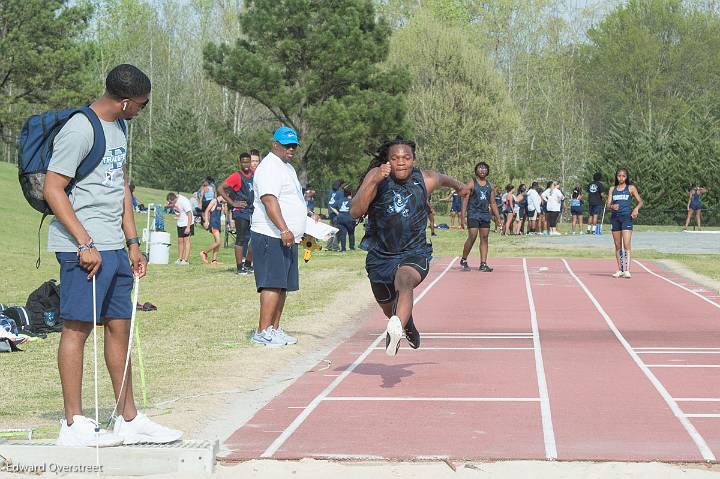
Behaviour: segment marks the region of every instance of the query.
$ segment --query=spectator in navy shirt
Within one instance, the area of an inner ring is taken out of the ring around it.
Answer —
[[[338,213],[337,220],[337,225],[339,229],[339,239],[341,248],[340,251],[342,252],[346,251],[346,234],[349,238],[349,250],[355,250],[355,232],[356,222],[350,214],[350,210],[352,202],[352,192],[347,185],[343,189],[344,198],[342,198],[336,203]]]

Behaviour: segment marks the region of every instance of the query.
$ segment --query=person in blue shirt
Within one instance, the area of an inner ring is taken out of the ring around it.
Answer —
[[[578,234],[584,234],[583,227],[583,213],[584,215],[583,207],[584,203],[583,198],[582,188],[578,186],[573,189],[571,200],[571,204],[572,224],[571,226],[572,234],[575,235],[575,229],[576,223],[578,226]]]
[[[340,252],[346,252],[346,236],[349,238],[349,250],[355,250],[355,232],[356,222],[350,214],[350,210],[352,203],[352,190],[346,185],[343,189],[344,197],[337,202],[336,205],[338,213],[337,218],[337,225],[339,229]]]
[[[449,213],[450,219],[450,230],[455,226],[455,220],[457,217],[457,229],[464,229],[463,220],[461,216],[462,200],[460,196],[457,192],[453,191],[448,197],[442,199],[441,201],[451,201],[451,205]]]
[[[631,278],[630,270],[631,242],[633,226],[633,221],[638,215],[639,210],[644,204],[635,186],[631,184],[628,169],[620,167],[615,174],[615,186],[611,187],[608,193],[606,208],[611,211],[611,227],[615,248],[615,255],[618,267],[618,271],[612,275],[616,278]],[[633,197],[637,203],[633,209],[632,204]]]
[[[480,248],[481,263],[478,271],[485,272],[490,272],[494,270],[487,264],[488,246],[488,240],[490,228],[491,212],[497,224],[502,224],[496,201],[496,190],[487,178],[490,168],[486,162],[480,162],[475,165],[473,180],[467,183],[466,187],[471,192],[463,202],[463,216],[467,216],[467,225],[468,237],[464,245],[460,264],[463,271],[470,271],[470,267],[466,261],[479,234],[480,238]]]
[[[462,196],[467,196],[471,190],[459,181],[434,171],[422,171],[415,167],[415,143],[398,136],[393,140],[383,143],[374,155],[372,161],[360,180],[360,186],[353,199],[350,211],[351,216],[356,219],[367,216],[363,246],[367,250],[366,269],[376,301],[389,319],[385,334],[386,338],[386,354],[396,356],[401,338],[406,338],[412,348],[417,349],[420,344],[420,335],[415,326],[412,316],[414,290],[428,275],[433,246],[428,242],[426,234],[428,215],[427,200],[434,190],[440,187],[454,188]]]
[[[687,230],[693,215],[695,215],[696,223],[698,230],[702,230],[702,224],[701,215],[702,205],[701,196],[708,191],[707,188],[694,185],[691,185],[687,204],[687,213],[688,213],[684,229]]]

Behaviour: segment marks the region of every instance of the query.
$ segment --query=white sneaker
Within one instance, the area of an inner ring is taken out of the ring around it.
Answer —
[[[188,265],[190,264],[189,261],[185,260],[180,260],[180,265]]]
[[[151,420],[142,413],[138,412],[136,416],[133,420],[128,422],[121,416],[116,419],[114,426],[114,433],[122,439],[125,445],[134,444],[164,444],[173,442],[179,440],[184,434],[180,431],[165,427]]]
[[[615,278],[619,278],[623,276],[623,272],[618,270],[612,276]]]
[[[404,337],[404,331],[400,320],[398,316],[393,316],[389,319],[386,331],[386,347],[385,351],[388,356],[395,356],[398,352],[400,340]]]
[[[276,333],[271,325],[264,330],[260,332],[255,332],[251,338],[251,342],[268,347],[278,347],[285,346],[287,343],[285,339]]]
[[[182,264],[182,260],[181,259],[177,259],[174,264],[178,265]]]
[[[292,345],[297,343],[298,339],[295,337],[288,335],[280,326],[278,329],[274,330],[274,334],[278,336],[283,340],[284,340],[287,345]]]
[[[629,278],[627,279],[631,278],[631,274],[629,270],[628,272],[627,270],[623,272],[623,277],[625,278]]]
[[[96,428],[97,424],[92,420],[86,417],[79,415],[74,415],[72,424],[68,426],[66,419],[62,419],[60,432],[55,445],[61,446],[84,447],[95,447],[97,442],[98,447],[109,447],[118,446],[123,444],[123,438],[107,430],[101,429],[96,434]]]

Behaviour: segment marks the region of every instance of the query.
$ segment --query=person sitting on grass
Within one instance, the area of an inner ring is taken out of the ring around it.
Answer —
[[[433,246],[427,241],[426,234],[428,218],[427,200],[434,190],[440,187],[452,187],[464,197],[471,191],[460,181],[434,171],[422,171],[415,167],[415,143],[398,136],[393,140],[385,142],[379,147],[366,171],[360,179],[360,186],[353,199],[350,211],[351,216],[356,219],[367,215],[366,232],[362,243],[367,250],[366,269],[373,293],[378,304],[389,319],[386,330],[386,354],[396,356],[401,338],[406,338],[412,348],[417,349],[420,344],[420,335],[414,324],[412,316],[414,290],[428,275]]]
[[[213,241],[206,252],[203,250],[199,253],[204,264],[224,264],[216,259],[221,243],[221,239],[220,235],[224,203],[223,197],[217,197],[212,199],[203,213],[203,227],[210,232],[213,237]],[[207,251],[209,251],[212,256],[210,259]]]

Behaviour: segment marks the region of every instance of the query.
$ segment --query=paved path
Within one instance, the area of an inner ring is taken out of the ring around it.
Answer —
[[[652,249],[662,253],[683,254],[720,254],[720,231],[706,232],[634,232],[632,239],[633,249]],[[570,235],[556,236],[529,236],[531,245],[546,245],[606,248],[612,252],[613,242],[611,234],[607,232],[600,236],[590,235],[584,235],[574,236]]]

